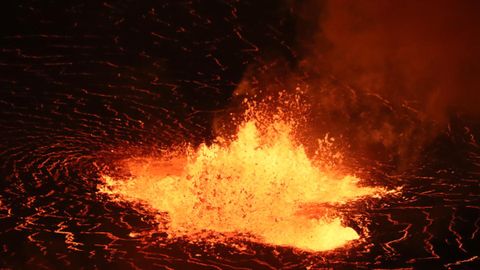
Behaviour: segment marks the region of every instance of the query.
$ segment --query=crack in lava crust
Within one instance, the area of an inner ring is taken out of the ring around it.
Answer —
[[[173,150],[169,158],[148,158],[127,160],[125,164],[130,175],[126,178],[103,175],[104,183],[100,188],[100,192],[106,193],[115,198],[132,202],[141,202],[155,210],[168,213],[169,218],[168,231],[170,235],[196,237],[205,232],[234,233],[251,235],[250,240],[276,245],[286,246],[315,251],[322,251],[336,248],[360,237],[356,231],[343,225],[339,213],[334,212],[335,207],[322,207],[322,205],[341,205],[366,196],[375,196],[382,193],[382,189],[358,186],[359,179],[349,175],[340,177],[334,173],[323,171],[307,155],[303,146],[295,142],[292,135],[292,125],[278,120],[266,126],[260,126],[256,120],[249,120],[240,125],[237,135],[231,141],[221,138],[209,146],[204,144],[195,150],[189,146],[183,155]]]

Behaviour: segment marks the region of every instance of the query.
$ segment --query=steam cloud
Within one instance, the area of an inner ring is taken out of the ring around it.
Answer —
[[[320,59],[324,66],[341,79],[357,87],[380,94],[389,100],[396,103],[409,101],[428,116],[440,122],[445,121],[448,109],[458,109],[478,114],[480,75],[480,2],[473,0],[429,0],[385,1],[379,0],[367,1],[331,0],[325,2],[323,14],[319,19],[321,30],[316,38],[317,44],[328,43],[329,48],[320,52]]]
[[[340,134],[348,133],[355,147],[361,152],[398,160],[400,167],[413,160],[423,147],[447,126],[453,113],[462,113],[477,117],[480,113],[480,64],[480,1],[470,0],[457,1],[453,0],[425,0],[387,1],[379,0],[365,1],[337,0],[317,1],[311,0],[294,5],[299,19],[298,49],[303,52],[299,67],[320,75],[330,74],[343,84],[352,87],[365,97],[358,99],[345,97],[341,90],[321,91],[314,97],[319,121],[332,130],[338,129]],[[364,96],[376,96],[388,104],[388,109],[370,100]]]

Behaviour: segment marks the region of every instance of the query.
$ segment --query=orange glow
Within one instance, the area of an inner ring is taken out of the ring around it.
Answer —
[[[104,183],[99,190],[115,198],[132,202],[140,202],[154,210],[168,213],[169,220],[168,231],[170,235],[195,237],[206,232],[246,234],[250,240],[269,244],[294,247],[307,250],[322,251],[336,248],[360,237],[356,231],[342,224],[342,218],[335,211],[335,205],[339,205],[367,196],[373,196],[383,193],[382,189],[357,186],[359,179],[350,175],[342,176],[320,169],[306,153],[305,148],[293,138],[293,125],[274,117],[271,123],[260,123],[258,118],[247,119],[239,127],[236,136],[229,139],[220,137],[210,145],[202,144],[196,150],[188,146],[183,155],[172,150],[168,158],[133,158],[125,161],[129,177],[119,178],[103,175]]]

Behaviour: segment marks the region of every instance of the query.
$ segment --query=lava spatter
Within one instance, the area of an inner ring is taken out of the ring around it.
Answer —
[[[258,122],[258,119],[248,119],[239,125],[237,134],[231,139],[219,137],[212,145],[201,144],[196,150],[189,146],[186,151],[169,154],[169,158],[146,158],[125,160],[125,163],[130,176],[125,178],[103,175],[104,183],[100,188],[101,192],[109,194],[115,198],[132,202],[140,202],[156,211],[168,213],[169,221],[168,228],[170,235],[196,237],[210,233],[235,233],[251,235],[250,240],[269,244],[294,247],[307,250],[320,251],[328,250],[343,246],[350,241],[359,238],[359,234],[353,229],[342,224],[342,217],[334,211],[335,207],[323,207],[327,205],[334,206],[344,204],[362,197],[378,195],[384,190],[377,188],[358,186],[359,179],[351,175],[340,176],[333,172],[321,170],[306,153],[304,146],[296,142],[292,134],[292,125],[285,121],[276,120],[268,124]]]

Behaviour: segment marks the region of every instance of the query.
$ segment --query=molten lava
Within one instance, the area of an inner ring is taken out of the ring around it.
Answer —
[[[183,236],[196,237],[201,234],[209,233],[236,234],[248,235],[253,241],[276,245],[289,246],[307,250],[320,251],[337,248],[359,237],[356,231],[343,225],[341,217],[335,211],[335,206],[367,196],[372,196],[382,193],[381,189],[357,186],[359,179],[349,175],[340,177],[333,173],[320,169],[306,153],[305,148],[294,139],[292,133],[292,125],[281,120],[265,125],[254,119],[249,119],[241,124],[236,135],[232,138],[219,138],[210,145],[202,144],[196,150],[190,147],[182,155],[173,150],[167,158],[134,158],[126,161],[129,177],[115,177],[104,175],[104,185],[100,187],[101,191],[115,198],[132,202],[140,202],[154,210],[169,213],[168,233],[173,236]]]

